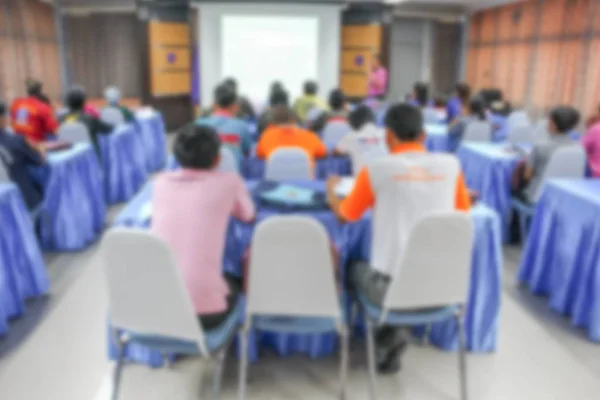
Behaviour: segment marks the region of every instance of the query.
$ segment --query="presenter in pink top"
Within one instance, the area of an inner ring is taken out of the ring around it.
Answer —
[[[368,87],[368,97],[371,99],[375,98],[381,100],[385,95],[387,89],[388,81],[388,72],[385,67],[381,63],[381,58],[379,54],[374,55],[369,76]]]

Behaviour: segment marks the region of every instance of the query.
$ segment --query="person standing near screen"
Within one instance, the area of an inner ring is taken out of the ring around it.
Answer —
[[[382,65],[380,55],[376,54],[373,58],[371,69],[369,73],[368,88],[368,98],[374,98],[380,100],[384,98],[387,89],[388,83],[388,72],[386,68]]]

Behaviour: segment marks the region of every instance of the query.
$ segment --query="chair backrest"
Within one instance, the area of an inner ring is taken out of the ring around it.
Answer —
[[[508,142],[515,144],[526,143],[534,143],[534,127],[528,124],[520,124],[522,125],[517,125],[509,128],[508,139],[507,137]]]
[[[331,317],[342,319],[336,286],[334,267],[328,234],[323,226],[313,218],[291,215],[271,217],[258,224],[252,239],[252,250],[250,260],[249,282],[247,298],[247,317],[254,315]]]
[[[89,130],[86,125],[78,121],[73,122],[68,122],[61,124],[58,130],[58,135],[61,140],[73,143],[88,143],[91,141],[90,134]]]
[[[509,129],[515,126],[522,125],[530,125],[531,123],[529,117],[525,111],[523,110],[515,110],[509,115],[507,123],[508,123]]]
[[[553,152],[546,168],[544,172],[543,181],[551,179],[566,178],[583,178],[585,175],[587,159],[585,149],[578,143],[575,142],[571,145],[562,147]],[[534,198],[534,202],[537,202],[542,193],[543,185],[540,185]]]
[[[327,123],[324,128],[323,133],[323,141],[325,145],[329,148],[334,148],[342,138],[351,132],[352,128],[347,122],[343,121],[333,121]]]
[[[534,141],[537,142],[544,142],[548,140],[549,140],[550,136],[548,128],[548,119],[542,119],[536,124],[534,132]]]
[[[490,123],[486,121],[472,121],[467,124],[463,137],[463,141],[482,142],[491,142],[492,136],[492,128]]]
[[[202,329],[197,319],[195,311],[171,250],[163,240],[146,231],[123,228],[116,228],[109,231],[103,240],[101,252],[109,294],[109,309],[111,324],[116,328],[143,334],[157,335],[186,340],[197,343],[202,353],[207,355]]]
[[[125,123],[125,119],[120,109],[116,107],[107,107],[102,110],[100,116],[102,121],[110,125],[117,126]]]
[[[271,155],[267,161],[265,173],[265,179],[274,181],[293,180],[312,180],[314,176],[309,156],[303,149],[290,147],[288,148],[282,148],[278,149]]]
[[[218,166],[218,170],[226,172],[234,172],[239,173],[239,168],[237,160],[231,149],[226,147],[222,147],[220,152],[221,158]]]
[[[436,109],[428,107],[424,109],[423,108],[423,112],[424,122],[427,124],[436,124],[440,123],[440,117],[439,113]]]
[[[389,310],[403,310],[464,304],[467,298],[471,272],[471,264],[474,232],[469,214],[455,211],[431,213],[423,218],[412,228],[403,257],[399,261],[399,267],[398,272],[393,278],[384,302],[385,315]]]
[[[306,118],[306,123],[308,124],[318,119],[322,114],[326,112],[326,111],[318,107],[312,107],[308,112]]]

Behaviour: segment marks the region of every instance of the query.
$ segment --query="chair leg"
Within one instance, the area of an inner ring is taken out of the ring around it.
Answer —
[[[349,333],[347,327],[343,326],[340,331],[340,341],[341,347],[340,351],[341,355],[340,362],[340,400],[345,400],[347,396],[347,382],[349,359]]]
[[[239,375],[238,394],[239,400],[245,400],[246,394],[247,377],[248,363],[248,337],[249,333],[247,329],[244,329],[239,332],[240,346]]]
[[[225,361],[227,353],[228,346],[219,351],[215,358],[216,366],[214,373],[213,382],[213,392],[212,396],[214,400],[218,400],[220,398],[222,379],[224,368]]]
[[[127,345],[126,340],[125,342],[117,333],[115,336],[116,340],[116,344],[118,348],[118,352],[116,364],[113,374],[113,382],[112,389],[111,400],[118,400],[121,380],[124,363],[125,353]]]
[[[468,400],[468,391],[467,368],[466,361],[467,353],[466,336],[465,338],[464,317],[462,312],[456,316],[458,329],[459,349],[459,362],[460,380],[461,396],[461,400]]]
[[[366,318],[367,347],[368,370],[369,376],[369,392],[371,400],[376,400],[376,376],[375,353],[374,326],[373,322]]]

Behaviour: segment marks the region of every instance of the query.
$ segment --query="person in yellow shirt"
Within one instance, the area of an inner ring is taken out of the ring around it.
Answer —
[[[293,109],[300,122],[304,124],[305,123],[309,113],[313,108],[317,108],[321,110],[326,111],[328,107],[324,100],[317,96],[318,90],[318,86],[316,82],[312,81],[306,81],[303,88],[304,94],[296,100],[294,104]]]
[[[267,128],[261,136],[256,148],[256,156],[262,159],[268,159],[273,152],[280,148],[291,147],[297,147],[303,149],[313,161],[317,158],[321,158],[327,156],[327,148],[317,135],[312,132],[299,127],[295,122],[295,116],[287,106],[279,105],[272,110],[273,116],[272,124]]]

